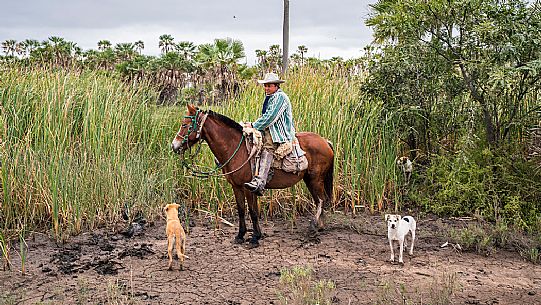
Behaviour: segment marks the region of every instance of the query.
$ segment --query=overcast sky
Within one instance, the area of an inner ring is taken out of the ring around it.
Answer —
[[[178,0],[41,0],[2,0],[0,15],[0,42],[11,38],[20,41],[27,39],[44,40],[51,36],[59,36],[76,43],[85,50],[97,48],[97,41],[104,39],[110,40],[112,44],[142,40],[145,44],[144,54],[159,55],[158,37],[163,34],[170,34],[176,42],[190,41],[196,44],[211,43],[216,38],[224,38],[229,37],[243,41],[247,57],[246,62],[251,65],[255,63],[255,49],[266,49],[273,44],[282,45],[282,32],[283,0],[260,1],[252,0],[198,0],[194,1]],[[371,30],[363,24],[369,13],[369,5],[377,0],[290,0],[290,54],[294,53],[299,45],[305,45],[308,49],[308,55],[324,59],[339,55],[345,59],[362,56],[361,49],[371,41]]]

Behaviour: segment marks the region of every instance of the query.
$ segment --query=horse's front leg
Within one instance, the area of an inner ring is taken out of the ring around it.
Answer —
[[[259,246],[259,239],[261,239],[262,235],[261,229],[259,223],[259,209],[256,195],[246,190],[245,193],[245,197],[247,198],[250,215],[252,221],[253,231],[252,237],[250,240],[250,248],[254,248]]]
[[[235,238],[234,242],[238,244],[243,243],[244,241],[244,236],[247,230],[246,228],[245,213],[246,209],[245,200],[245,193],[241,186],[241,188],[234,187],[233,189],[237,206],[238,213],[239,219],[239,230],[238,234]]]

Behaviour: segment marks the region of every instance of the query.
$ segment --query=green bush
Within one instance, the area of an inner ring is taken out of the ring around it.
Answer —
[[[518,154],[512,154],[512,149],[494,151],[487,148],[480,151],[474,146],[468,150],[462,150],[455,154],[434,156],[429,167],[421,178],[420,186],[417,191],[410,195],[410,199],[419,202],[426,211],[442,216],[473,216],[492,222],[501,221],[519,228],[534,231],[538,230],[539,197],[541,198],[541,178],[534,170],[534,166]]]

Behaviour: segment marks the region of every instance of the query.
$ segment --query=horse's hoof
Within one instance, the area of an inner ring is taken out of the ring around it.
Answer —
[[[320,237],[316,234],[312,234],[314,235],[309,235],[307,239],[307,242],[314,244],[319,244],[321,241]]]
[[[235,237],[234,241],[232,241],[236,244],[241,244],[245,242],[244,238],[238,237],[239,236]]]
[[[255,242],[255,243],[250,242],[248,245],[248,249],[253,249],[259,247],[259,242]]]
[[[309,227],[310,234],[317,234],[318,230],[318,226],[317,226],[315,221],[311,219]]]
[[[256,238],[252,237],[250,240],[248,247],[248,249],[251,249],[259,247],[259,240]]]

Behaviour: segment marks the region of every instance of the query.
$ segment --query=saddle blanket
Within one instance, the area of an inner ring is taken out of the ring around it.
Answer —
[[[280,169],[287,172],[296,173],[300,172],[308,168],[308,161],[306,157],[306,152],[302,150],[297,138],[295,137],[292,142],[283,143],[278,147],[274,153],[274,158],[272,168],[276,169]],[[258,157],[263,145],[261,132],[253,128],[248,127],[244,127],[243,131],[249,141],[246,141],[249,154],[254,154],[255,158],[251,159],[252,170],[255,170],[255,161]],[[255,149],[255,152],[251,151]]]

